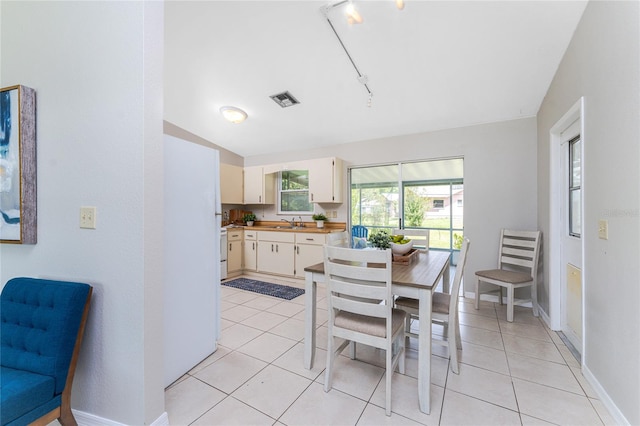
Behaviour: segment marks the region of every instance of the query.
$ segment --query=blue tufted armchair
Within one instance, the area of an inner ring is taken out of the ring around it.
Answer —
[[[0,425],[24,425],[34,422],[46,424],[56,419],[63,425],[77,425],[71,410],[70,398],[74,373],[86,322],[92,290],[88,284],[29,278],[12,278],[4,287],[0,296]]]

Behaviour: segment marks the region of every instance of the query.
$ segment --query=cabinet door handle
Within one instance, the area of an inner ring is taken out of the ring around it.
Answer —
[[[312,238],[306,238],[307,241],[314,241],[314,239]]]
[[[271,244],[271,250],[273,253],[274,249],[274,244]]]
[[[232,243],[229,243],[229,251],[232,251]]]
[[[256,242],[252,243],[252,248],[255,252],[255,243]]]
[[[278,253],[278,246],[276,243],[276,253]]]
[[[259,195],[259,203],[263,202],[262,201],[261,199],[262,199],[261,195]]]
[[[313,203],[314,199],[314,194],[313,193],[309,194],[311,195],[311,200]]]

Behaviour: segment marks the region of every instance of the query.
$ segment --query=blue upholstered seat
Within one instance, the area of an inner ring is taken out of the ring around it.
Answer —
[[[45,415],[52,420],[62,416],[74,420],[69,408],[67,413],[61,413],[60,407],[63,399],[70,397],[72,379],[67,383],[69,371],[73,374],[77,357],[74,353],[74,349],[83,332],[92,288],[86,284],[27,278],[14,278],[5,285],[0,296],[0,311],[1,315],[0,332],[1,351],[0,364],[0,422],[3,426],[9,424],[27,424]]]

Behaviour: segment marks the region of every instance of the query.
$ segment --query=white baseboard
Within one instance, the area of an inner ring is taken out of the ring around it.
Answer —
[[[595,377],[590,371],[586,365],[582,365],[582,371],[583,375],[597,394],[601,402],[602,402],[613,418],[616,424],[621,425],[630,425],[630,423],[621,412]]]
[[[104,418],[88,413],[76,410],[72,410],[75,418],[79,426],[125,426],[127,425],[108,419]],[[161,416],[157,419],[151,423],[151,426],[169,426],[169,421],[167,412],[163,412]]]

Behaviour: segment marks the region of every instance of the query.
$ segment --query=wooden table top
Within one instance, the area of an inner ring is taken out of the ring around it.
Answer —
[[[430,288],[437,284],[437,280],[450,258],[450,253],[441,251],[429,251],[419,253],[419,258],[407,265],[397,264],[392,264],[392,280],[393,284],[405,285],[412,287]],[[319,263],[304,268],[304,272],[320,273],[324,274],[324,263]]]

